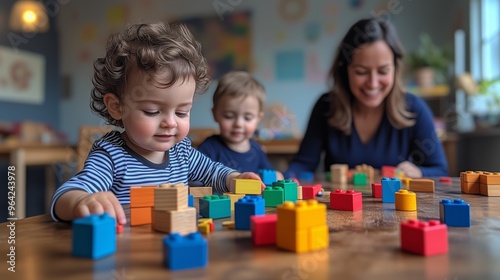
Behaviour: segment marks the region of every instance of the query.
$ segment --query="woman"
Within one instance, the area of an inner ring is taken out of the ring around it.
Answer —
[[[316,103],[311,114],[307,129],[298,152],[285,173],[286,177],[294,177],[302,172],[314,172],[319,164],[322,152],[324,152],[324,170],[329,172],[331,164],[338,163],[348,164],[350,168],[364,163],[376,168],[384,166],[395,166],[405,172],[406,176],[413,178],[447,175],[448,169],[442,146],[435,132],[431,112],[423,100],[418,97],[403,91],[401,79],[403,51],[393,27],[387,22],[376,19],[364,19],[355,23],[349,30],[338,47],[334,61],[329,73],[333,85],[330,91],[322,95]]]

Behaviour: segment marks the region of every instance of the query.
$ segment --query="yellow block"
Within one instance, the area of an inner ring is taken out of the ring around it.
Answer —
[[[287,201],[283,204],[277,207],[277,214],[278,216],[277,227],[282,227],[286,229],[301,229],[318,226],[326,225],[326,204],[319,204],[317,200],[312,199],[312,200],[303,201],[305,200],[297,201],[295,205],[291,202]]]
[[[396,210],[405,211],[417,211],[416,194],[413,192],[411,192],[407,190],[399,190],[399,191],[395,193],[395,206]]]
[[[313,227],[309,229],[309,233],[308,237],[309,241],[309,250],[316,250],[326,248],[328,248],[329,244],[329,231],[327,225],[322,226],[314,227]]]
[[[231,201],[231,211],[234,211],[234,205],[239,199],[244,197],[246,195],[244,194],[236,194],[228,193],[224,193],[225,196],[229,196],[228,197]]]
[[[250,179],[234,179],[235,189],[234,187],[235,193],[236,194],[261,194],[262,192],[262,184],[260,180]]]
[[[325,224],[324,226],[312,227],[295,231],[277,227],[277,246],[283,249],[299,253],[315,250],[327,248],[329,245],[329,239],[328,228]]]

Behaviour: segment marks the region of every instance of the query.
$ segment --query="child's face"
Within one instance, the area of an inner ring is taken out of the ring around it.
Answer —
[[[226,96],[220,99],[217,107],[214,111],[214,117],[219,126],[221,135],[227,143],[235,145],[236,144],[241,144],[247,142],[253,136],[258,125],[263,115],[263,114],[260,110],[259,100],[255,97],[251,96],[234,97]]]
[[[124,95],[124,99],[121,105],[122,119],[128,141],[128,146],[141,155],[151,160],[151,158],[158,159],[154,156],[161,156],[174,145],[182,140],[188,134],[190,123],[190,111],[192,106],[195,89],[195,83],[193,79],[177,81],[174,85],[168,88],[160,88],[154,85],[155,83],[149,79],[147,75],[142,73],[132,73],[129,77],[128,83]]]

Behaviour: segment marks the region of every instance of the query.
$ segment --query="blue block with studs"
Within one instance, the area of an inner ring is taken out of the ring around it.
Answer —
[[[385,203],[395,203],[395,193],[399,191],[401,187],[401,180],[398,178],[386,178],[386,177],[381,179],[382,193],[382,202]]]
[[[99,215],[90,215],[82,218],[76,219],[72,222],[72,248],[73,256],[88,258],[97,259],[116,253],[116,220],[106,213]]]
[[[464,200],[458,199],[451,200],[449,199],[442,199],[440,203],[440,221],[445,224],[451,227],[470,227],[471,223],[470,214],[470,204],[465,202]]]
[[[198,231],[184,236],[177,233],[173,233],[163,238],[163,244],[164,266],[172,270],[182,270],[206,267],[208,262],[208,249],[207,242]]]
[[[239,200],[235,203],[234,213],[235,217],[235,229],[242,230],[250,230],[250,217],[253,215],[265,215],[265,202],[262,196],[251,196],[247,195]]]

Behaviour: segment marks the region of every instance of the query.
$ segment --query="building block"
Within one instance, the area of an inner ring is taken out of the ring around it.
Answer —
[[[450,183],[452,182],[452,178],[450,177],[440,177],[439,180],[439,182],[446,183]]]
[[[154,200],[155,188],[157,188],[157,186],[149,186],[147,187],[131,187],[130,190],[130,206],[131,208],[142,207],[154,207]]]
[[[75,219],[72,224],[72,250],[73,256],[88,258],[97,259],[116,253],[116,234],[117,236],[116,220],[112,218],[106,213],[99,215],[90,215],[83,218]]]
[[[399,191],[395,193],[395,206],[396,210],[403,211],[416,211],[417,209],[416,193],[406,190],[404,190],[400,189]]]
[[[303,195],[302,186],[298,186],[297,189],[298,196],[298,200],[302,200],[303,199]]]
[[[283,188],[278,186],[273,186],[275,187],[266,187],[263,192],[263,196],[265,203],[265,207],[275,207],[284,203],[284,190]]]
[[[207,196],[200,198],[199,203],[199,212],[200,216],[207,218],[217,219],[231,217],[231,200],[226,196],[211,195],[213,196]]]
[[[153,208],[151,207],[136,207],[134,208],[130,208],[130,226],[136,226],[150,224],[152,223],[152,214]]]
[[[284,190],[284,200],[287,201],[296,202],[298,198],[298,193],[297,189],[298,185],[297,183],[292,181],[293,180],[279,180],[276,182],[274,182],[272,186],[278,186],[283,188]]]
[[[409,190],[415,192],[429,192],[433,193],[435,191],[434,182],[433,180],[429,179],[411,179],[409,183]]]
[[[273,182],[277,181],[276,171],[274,170],[264,169],[260,169],[258,172],[259,175],[262,181],[266,186],[271,185],[272,185]]]
[[[499,185],[500,183],[500,172],[483,172],[483,174],[480,174],[479,177],[480,184],[493,185]]]
[[[188,207],[192,207],[196,206],[194,204],[194,196],[191,194],[189,194],[188,197]]]
[[[372,166],[365,164],[361,164],[363,165],[358,165],[355,167],[355,171],[359,173],[365,173],[367,176],[368,182],[373,181],[374,177],[374,169]]]
[[[316,185],[308,186],[303,186],[302,189],[302,199],[306,200],[310,199],[314,199],[321,190],[321,184],[314,184]]]
[[[173,185],[169,183],[165,184],[162,184],[157,188],[154,189],[154,206],[155,210],[176,210],[183,209],[188,207],[188,187],[181,183]]]
[[[123,225],[119,224],[117,224],[116,229],[116,233],[119,234],[123,233]]]
[[[351,190],[344,191],[339,189],[337,189],[330,193],[330,208],[334,210],[353,211],[362,210],[362,196],[361,192],[358,192]]]
[[[196,220],[197,216],[197,212],[195,208],[191,207],[189,207],[179,210],[153,210],[153,221],[152,226],[154,230],[167,233],[171,233],[175,232],[181,234],[187,234],[192,233],[197,231],[197,224]]]
[[[395,201],[395,192],[399,191],[401,187],[401,183],[400,179],[396,178],[382,178],[381,182],[382,188],[382,202],[385,203],[394,203]]]
[[[334,164],[330,166],[330,174],[331,180],[333,183],[337,183],[346,184],[347,182],[347,173],[350,167],[346,164]]]
[[[381,169],[381,176],[384,177],[391,178],[396,177],[396,167],[392,166],[382,166]]]
[[[382,187],[381,183],[372,183],[372,197],[377,198],[382,198]]]
[[[500,196],[500,184],[498,185],[492,185],[480,184],[479,190],[480,188],[480,194],[484,195],[485,196]]]
[[[447,226],[436,220],[431,220],[427,222],[416,220],[409,220],[400,224],[400,237],[402,250],[426,256],[429,256],[448,252],[448,237]]]
[[[282,205],[278,206],[277,211],[278,218],[276,240],[277,247],[287,250],[299,253],[318,249],[327,248],[329,244],[328,228],[326,224],[326,204],[320,204],[315,200],[308,200],[306,201],[298,201],[295,205],[291,202],[286,202]]]
[[[460,183],[461,187],[461,191],[462,193],[471,194],[479,194],[481,193],[480,188],[480,183],[478,182],[469,182],[461,181]]]
[[[242,230],[250,230],[250,217],[254,215],[256,216],[265,214],[265,203],[264,199],[260,196],[249,196],[247,195],[239,200],[235,205],[234,218],[235,216],[235,229]]]
[[[258,246],[261,245],[269,245],[276,244],[276,234],[277,218],[277,214],[266,214],[268,215],[251,216],[250,219],[252,238],[253,244]]]
[[[465,171],[460,173],[460,180],[466,182],[472,183],[477,182],[479,182],[479,177],[482,173],[483,175],[483,171]]]
[[[357,172],[353,174],[353,185],[359,186],[362,185],[367,185],[368,183],[368,177],[366,173],[361,173]]]
[[[234,206],[237,201],[245,196],[245,194],[239,194],[227,193],[222,194],[230,199],[231,203],[231,211],[235,210],[234,209]]]
[[[171,270],[179,270],[197,268],[206,267],[208,262],[208,248],[207,241],[203,238],[199,232],[196,232],[183,236],[176,233],[171,234],[163,238],[164,265]]]
[[[262,187],[261,182],[260,180],[250,179],[235,179],[234,178],[233,183],[235,185],[234,189],[236,194],[251,194],[260,195],[262,192]]]
[[[193,195],[196,198],[207,196],[207,195],[210,196],[213,194],[213,190],[212,187],[205,186],[203,187],[189,187],[189,193]]]
[[[214,231],[214,224],[212,219],[210,218],[202,218],[198,220],[198,231],[204,234],[209,234],[209,233]]]
[[[413,178],[404,177],[402,180],[404,184],[408,189],[410,184],[410,183],[412,179]]]
[[[448,226],[453,227],[470,227],[471,222],[470,217],[470,206],[471,205],[460,199],[454,199],[453,201],[449,199],[442,199],[440,203],[440,221]]]

